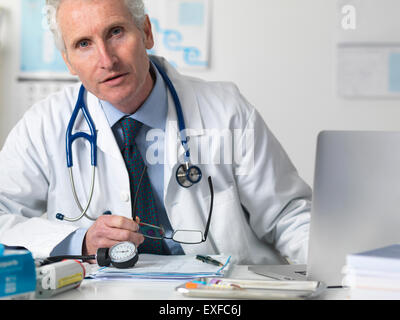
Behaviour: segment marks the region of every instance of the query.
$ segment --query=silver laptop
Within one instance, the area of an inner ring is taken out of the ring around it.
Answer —
[[[324,131],[318,136],[313,191],[313,196],[307,269],[307,279],[322,281],[329,286],[340,286],[343,278],[342,269],[346,262],[346,254],[372,249],[395,243],[400,243],[400,132],[362,131]],[[285,265],[282,275],[290,278],[290,271],[293,275],[293,279],[301,279],[301,266],[294,266],[292,271]],[[268,275],[269,270],[265,265],[264,275]],[[280,274],[275,265],[273,272]],[[252,271],[262,274],[261,269]]]

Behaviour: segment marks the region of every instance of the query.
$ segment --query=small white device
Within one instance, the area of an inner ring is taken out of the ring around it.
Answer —
[[[62,261],[42,266],[36,269],[36,298],[47,298],[62,292],[79,287],[85,276],[87,263],[82,263],[76,260],[65,260]]]

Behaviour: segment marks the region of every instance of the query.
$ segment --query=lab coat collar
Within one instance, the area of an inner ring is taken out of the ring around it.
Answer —
[[[193,88],[188,81],[179,74],[174,67],[167,62],[163,57],[151,56],[151,58],[156,60],[166,72],[174,86],[180,100],[184,117],[186,128],[189,132],[191,136],[198,136],[204,134],[204,129],[203,120],[200,113],[199,106],[195,92]],[[177,123],[175,108],[172,97],[168,89],[168,112],[167,121],[173,121]],[[174,112],[170,112],[172,108]],[[168,126],[167,122],[166,126]],[[177,125],[176,128],[178,130]]]

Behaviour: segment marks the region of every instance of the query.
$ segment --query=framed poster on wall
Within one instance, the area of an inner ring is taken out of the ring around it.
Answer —
[[[175,67],[182,70],[199,70],[209,68],[210,42],[211,23],[210,20],[210,0],[145,0],[144,2],[152,24],[152,29],[155,40],[155,46],[149,53],[163,56]]]

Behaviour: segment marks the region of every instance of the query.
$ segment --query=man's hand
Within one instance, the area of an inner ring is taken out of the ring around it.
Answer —
[[[82,251],[83,255],[92,255],[96,254],[98,248],[108,248],[119,242],[128,241],[133,242],[137,247],[145,240],[142,234],[138,233],[139,227],[138,223],[125,217],[114,215],[103,215],[98,218],[86,233],[83,243]]]

